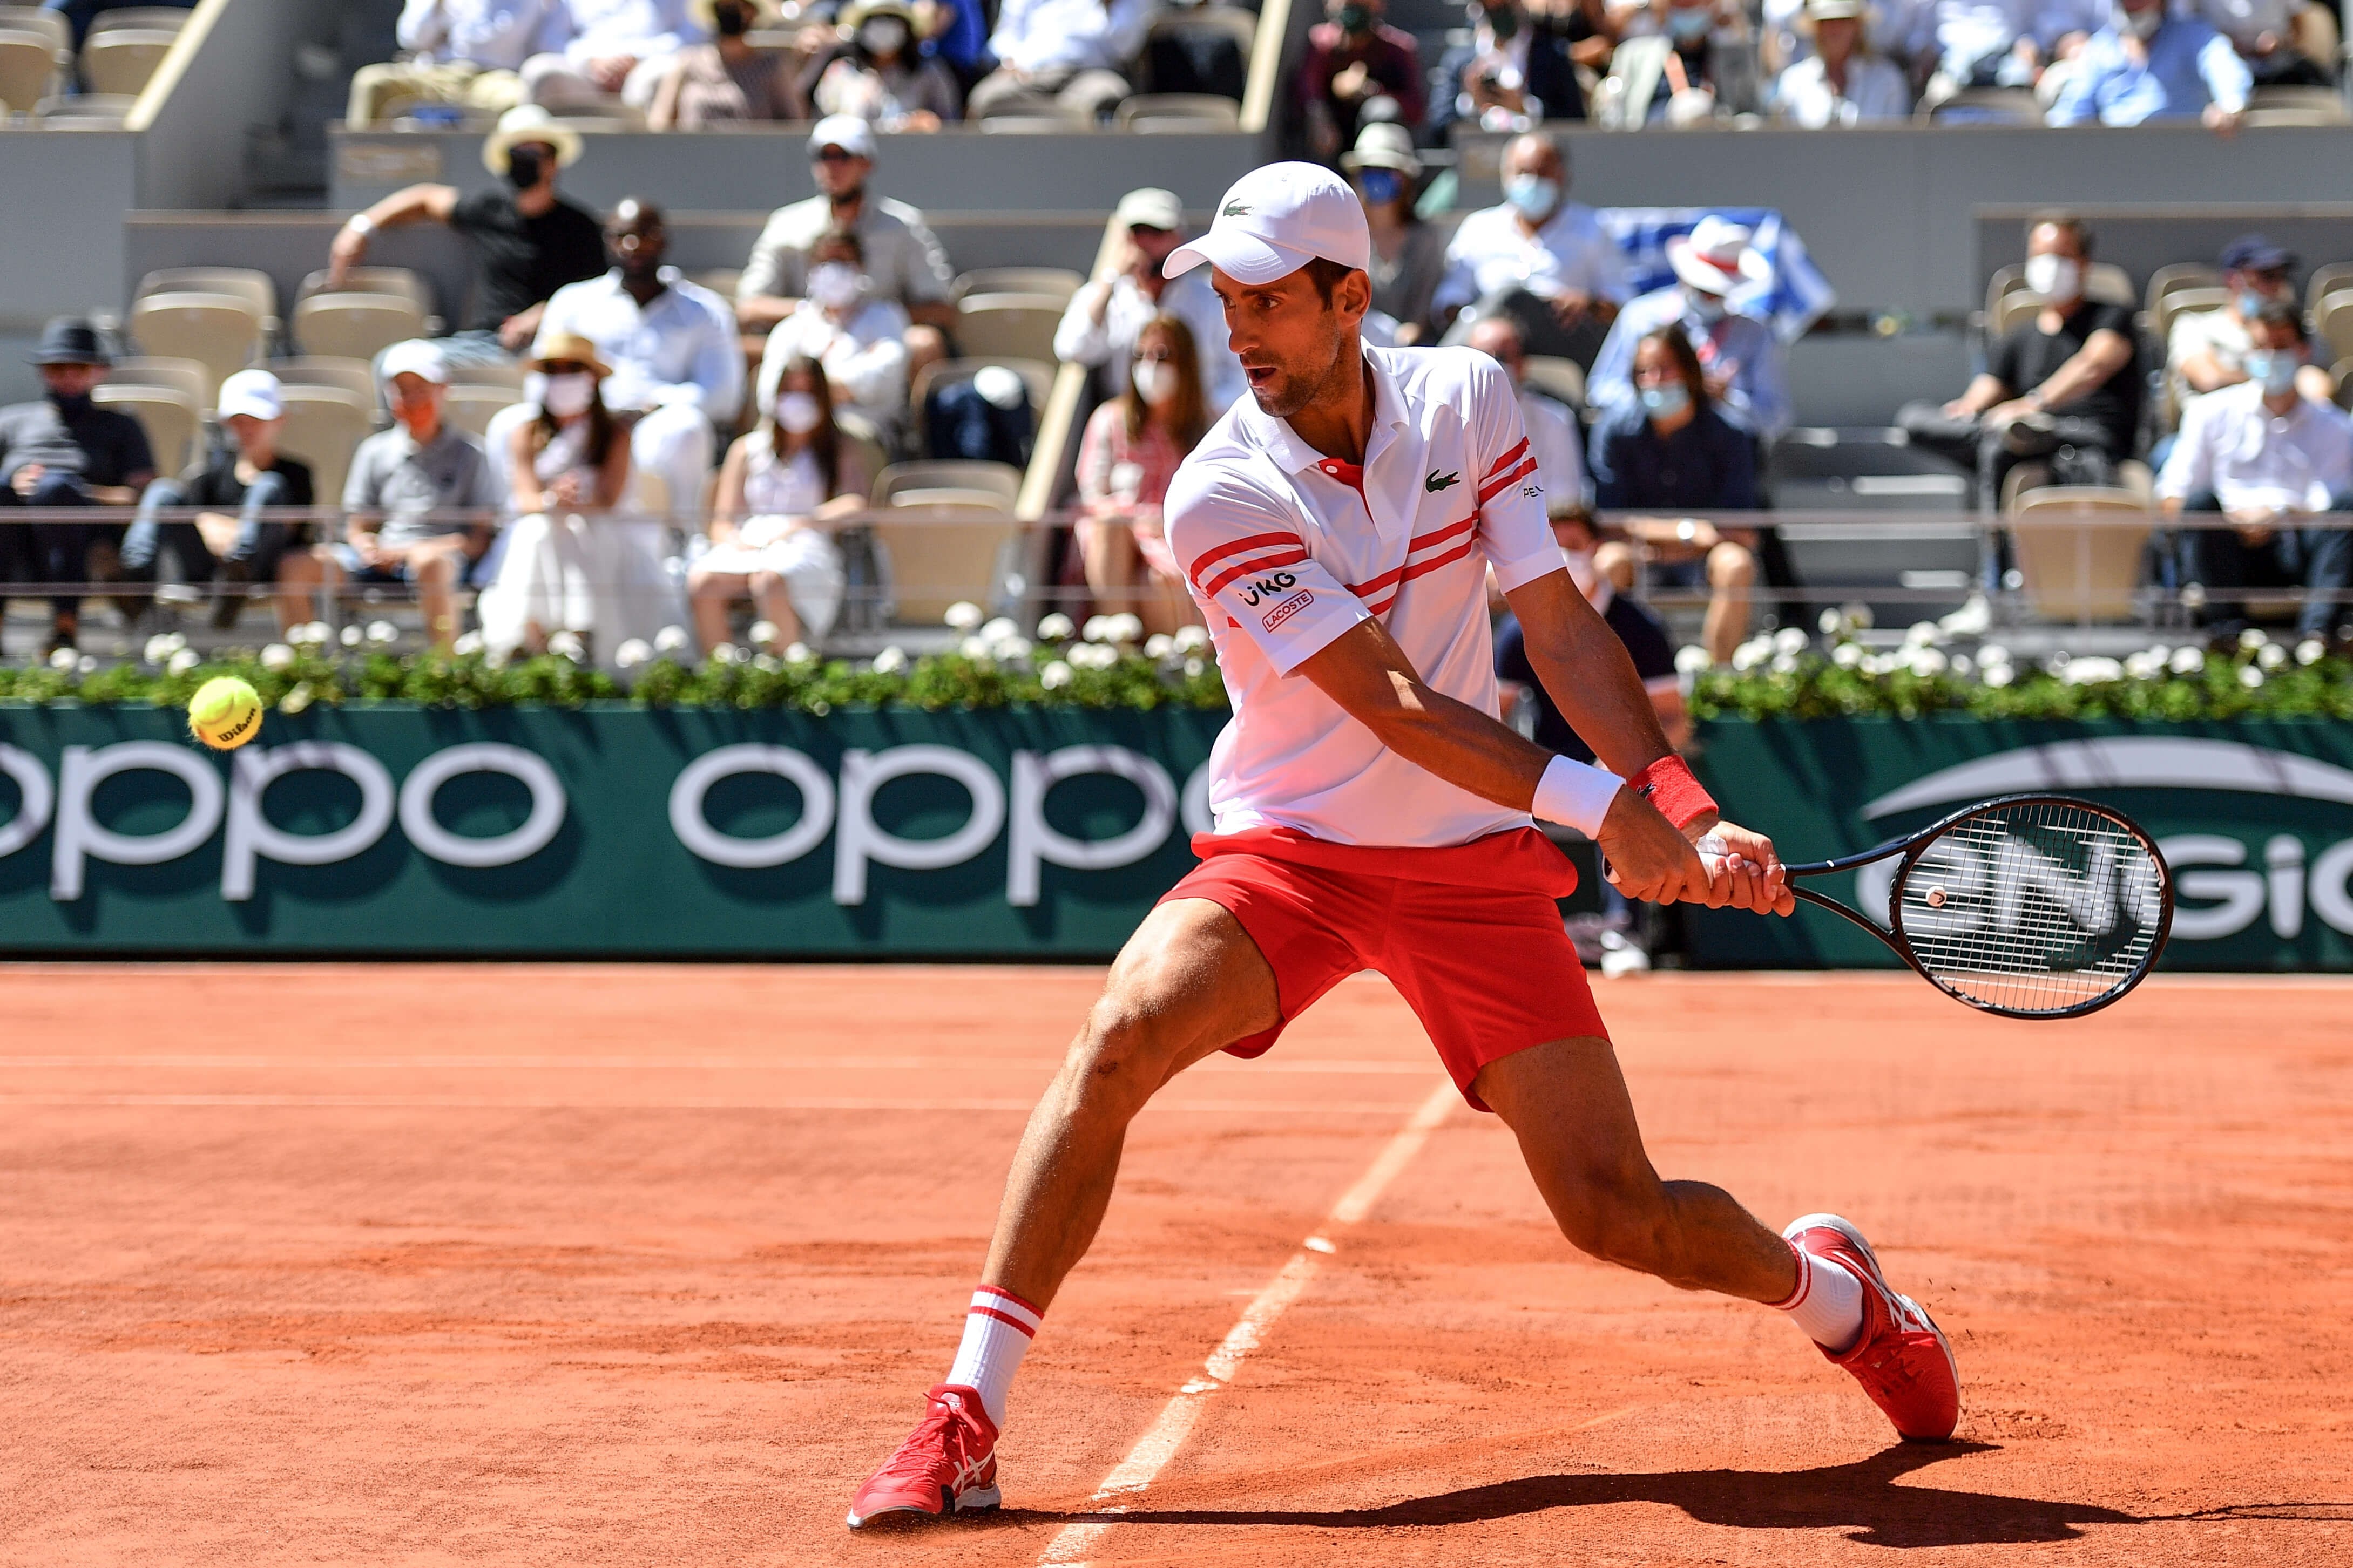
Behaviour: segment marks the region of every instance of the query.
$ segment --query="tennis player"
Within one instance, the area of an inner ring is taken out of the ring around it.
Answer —
[[[1778,1236],[1716,1186],[1659,1178],[1646,1154],[1618,1062],[1555,903],[1575,886],[1571,865],[1532,824],[1532,814],[1595,837],[1627,895],[1786,914],[1794,907],[1768,838],[1728,823],[1667,744],[1627,655],[1574,584],[1553,537],[1512,386],[1496,362],[1470,349],[1379,350],[1359,339],[1369,300],[1367,221],[1348,185],[1321,167],[1289,162],[1255,170],[1230,187],[1205,237],[1171,253],[1168,276],[1207,264],[1250,388],[1180,467],[1166,503],[1166,537],[1214,636],[1234,713],[1212,753],[1214,831],[1194,840],[1202,862],[1149,915],[1126,946],[1020,1142],[958,1353],[913,1433],[856,1495],[847,1522],[991,1508],[1000,1501],[995,1454],[1011,1379],[1065,1277],[1089,1247],[1109,1203],[1127,1124],[1171,1077],[1213,1052],[1261,1056],[1291,1021],[1348,973],[1379,970],[1412,1005],[1468,1103],[1502,1116],[1567,1239],[1587,1253],[1689,1289],[1740,1297],[1783,1311],[1913,1439],[1945,1439],[1958,1418],[1957,1380],[1947,1340],[1922,1309],[1890,1288],[1862,1234],[1835,1215],[1805,1215]],[[1605,768],[1546,752],[1499,721],[1483,580],[1491,568],[1519,618],[1534,669]],[[1711,831],[1730,852],[1703,860],[1694,843]]]

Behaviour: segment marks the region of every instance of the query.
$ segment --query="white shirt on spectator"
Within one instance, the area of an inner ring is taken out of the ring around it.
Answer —
[[[1905,37],[1905,52],[1915,55],[1932,48],[1943,70],[1964,81],[1977,61],[2008,51],[2020,37],[2037,35],[2039,0],[1925,0],[1914,9]]]
[[[786,363],[797,355],[815,359],[822,365],[836,399],[853,407],[885,431],[895,428],[907,411],[909,397],[909,358],[904,341],[911,319],[896,303],[870,297],[839,323],[813,300],[804,300],[768,336],[757,379],[759,407],[769,408]]]
[[[608,407],[635,411],[686,403],[697,405],[716,425],[732,422],[741,406],[744,376],[743,355],[732,310],[721,297],[667,267],[659,269],[665,290],[642,308],[623,286],[619,269],[561,288],[547,301],[539,331],[544,336],[574,331],[594,343],[612,371],[602,388]]]
[[[2293,17],[2306,7],[2303,0],[2200,0],[2196,8],[2211,25],[2247,50],[2252,50],[2258,38],[2269,32],[2283,44],[2293,44]]]
[[[1574,417],[1563,405],[1532,387],[1522,384],[1516,393],[1531,455],[1535,457],[1549,510],[1555,512],[1585,503],[1587,487],[1580,441]]]
[[[1192,333],[1200,361],[1205,399],[1213,416],[1232,405],[1248,388],[1238,357],[1231,352],[1222,309],[1208,281],[1208,268],[1198,268],[1165,284],[1157,302],[1149,299],[1134,277],[1124,273],[1113,279],[1102,323],[1092,321],[1084,288],[1072,300],[1055,332],[1053,346],[1058,360],[1095,367],[1114,363],[1124,371],[1142,330],[1157,314],[1167,313],[1183,320]]]
[[[2353,420],[2333,406],[2299,397],[2288,414],[2276,414],[2264,405],[2262,384],[2251,381],[2218,390],[2197,400],[2184,415],[2180,434],[2155,487],[2160,500],[2182,500],[2211,491],[2226,511],[2253,507],[2315,513],[2328,510],[2332,498],[2353,489]]]
[[[2243,370],[2244,356],[2253,344],[2248,325],[2228,309],[2216,309],[2184,313],[2176,317],[2168,330],[2167,360],[2168,375],[2173,379],[2175,396],[2184,413],[2192,400],[2203,395],[2191,388],[2180,372],[2185,361],[2202,353],[2211,353],[2224,369]]]
[[[1908,119],[1911,111],[1909,88],[1902,71],[1892,61],[1875,54],[1858,54],[1849,58],[1845,92],[1840,93],[1830,83],[1824,60],[1817,54],[1786,68],[1774,85],[1773,100],[1780,117],[1807,130]]]
[[[1151,0],[1005,0],[988,46],[1002,66],[1032,73],[1093,68],[1124,72],[1142,47],[1153,8]]]
[[[489,69],[517,70],[531,54],[562,48],[569,34],[569,13],[559,0],[407,0],[396,28],[398,46],[432,64],[469,63]]]
[[[1570,290],[1580,290],[1623,305],[1633,294],[1623,253],[1602,228],[1592,207],[1565,200],[1531,237],[1521,227],[1516,209],[1505,204],[1466,215],[1447,250],[1447,270],[1433,296],[1433,308],[1440,310],[1467,305],[1515,282],[1539,297],[1551,298]]]
[[[941,302],[950,299],[955,276],[944,251],[918,208],[868,192],[853,230],[860,240],[863,269],[878,296],[904,304]],[[820,195],[774,210],[755,242],[738,286],[739,300],[765,297],[799,298],[806,289],[807,257],[823,235],[837,226],[828,197]]]
[[[576,66],[599,58],[626,57],[644,60],[670,56],[688,45],[704,41],[703,30],[689,16],[686,0],[563,0],[572,18],[573,33],[564,53]]]

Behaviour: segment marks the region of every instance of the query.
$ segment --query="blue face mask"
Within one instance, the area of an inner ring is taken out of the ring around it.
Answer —
[[[1401,179],[1396,171],[1383,168],[1366,168],[1359,172],[1357,178],[1365,203],[1369,205],[1383,205],[1397,201],[1402,189]]]
[[[1639,393],[1640,400],[1646,414],[1654,418],[1671,417],[1680,415],[1688,408],[1690,400],[1687,389],[1679,382],[1641,387]]]
[[[2265,295],[2251,290],[2241,290],[2236,294],[2234,301],[2236,309],[2242,318],[2252,321],[2258,315],[2269,301]]]
[[[1712,11],[1706,8],[1669,8],[1665,16],[1665,26],[1670,37],[1681,42],[1691,42],[1704,37],[1714,29],[1714,18]]]
[[[1561,188],[1556,182],[1531,174],[1514,175],[1505,182],[1504,193],[1506,201],[1521,216],[1532,223],[1541,222],[1555,211],[1561,198]]]
[[[2242,363],[2250,379],[2261,384],[2268,395],[2277,395],[2292,390],[2302,362],[2294,353],[2255,349],[2247,353]]]

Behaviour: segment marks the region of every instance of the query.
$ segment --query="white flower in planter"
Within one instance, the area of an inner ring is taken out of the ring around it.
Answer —
[[[175,633],[155,635],[147,639],[142,651],[144,662],[160,666],[167,663],[173,655],[186,646],[185,636]]]
[[[361,646],[365,635],[364,630],[357,623],[343,627],[339,639],[343,647],[349,648],[355,648]]]
[[[1033,646],[1028,639],[1016,636],[993,641],[989,646],[989,653],[1000,664],[1016,665],[1028,662],[1033,651]]]
[[[875,673],[886,675],[902,673],[907,668],[909,663],[908,657],[902,649],[894,645],[887,647],[874,658],[871,668]]]
[[[686,649],[691,646],[691,639],[684,628],[672,625],[661,628],[653,638],[653,647],[657,654],[664,655],[674,654]]]
[[[797,664],[812,661],[814,658],[813,651],[806,643],[797,641],[786,647],[782,658],[789,664]]]
[[[1040,672],[1039,677],[1041,684],[1047,689],[1058,689],[1068,686],[1074,679],[1075,672],[1071,663],[1058,659],[1048,663]]]
[[[299,714],[311,705],[312,695],[310,686],[306,682],[298,684],[280,699],[277,706],[280,713],[290,715]]]
[[[2288,650],[2276,643],[2267,642],[2256,650],[2256,662],[2265,672],[2276,669],[2288,662],[2290,656]]]
[[[2176,650],[2169,658],[2168,668],[2175,676],[2189,676],[2200,673],[2204,668],[2205,656],[2201,648],[2189,645]]]
[[[1674,657],[1674,666],[1679,674],[1694,676],[1704,673],[1713,667],[1713,661],[1705,647],[1696,645],[1689,645],[1678,650]]]
[[[747,633],[753,645],[764,647],[774,642],[779,629],[773,621],[763,619],[754,623]]]
[[[1983,681],[1986,686],[1997,689],[2005,688],[2013,682],[2014,675],[2012,668],[2006,663],[1986,668],[1983,675]]]
[[[1179,628],[1173,636],[1178,650],[1189,653],[1208,649],[1214,640],[1207,627],[1189,624]]]
[[[2298,643],[2295,650],[2295,658],[2299,666],[2309,666],[2316,662],[2326,655],[2326,643],[2318,637],[2308,637]]]
[[[1817,623],[1820,633],[1834,641],[1842,641],[1851,635],[1852,627],[1840,609],[1825,608],[1819,616]]]
[[[458,636],[452,646],[454,653],[461,657],[470,657],[481,653],[486,646],[484,637],[479,631],[470,631]]]
[[[2264,684],[2265,677],[2263,669],[2254,665],[2249,665],[2240,668],[2238,675],[2239,682],[2245,688],[2251,689],[2258,689]]]
[[[1932,647],[1922,646],[1911,648],[1906,659],[1907,667],[1915,677],[1931,678],[1944,673],[1948,667],[1948,661],[1945,655]]]
[[[295,627],[287,634],[286,641],[298,646],[324,646],[333,636],[332,630],[323,620],[313,620]]]
[[[1155,634],[1146,640],[1144,647],[1144,652],[1146,658],[1155,660],[1165,660],[1174,654],[1176,645],[1173,637],[1165,634]]]
[[[1080,636],[1087,643],[1100,643],[1107,638],[1113,616],[1098,614],[1088,617],[1081,627]]]
[[[991,657],[991,648],[987,641],[976,635],[967,637],[959,644],[958,651],[965,658],[976,662],[987,662]]]
[[[997,643],[1020,636],[1018,625],[1009,617],[998,616],[988,621],[978,628],[978,636],[987,642]]]
[[[2129,679],[2138,681],[2153,679],[2162,675],[2165,669],[2165,653],[2159,649],[2149,649],[2127,656],[2123,662],[2125,672]]]
[[[634,668],[649,662],[653,656],[653,649],[646,640],[641,638],[631,638],[626,640],[616,648],[614,657],[617,667],[625,669]]]
[[[1042,617],[1037,626],[1036,635],[1039,641],[1058,643],[1070,640],[1076,633],[1076,626],[1070,616],[1057,612]]]
[[[2112,658],[2094,657],[2073,658],[2064,666],[2060,677],[2063,683],[2072,686],[2100,684],[2124,679],[2126,672],[2121,662]]]
[[[174,676],[185,674],[197,668],[202,662],[201,656],[193,649],[184,647],[172,654],[166,667],[167,672]]]
[[[368,624],[365,634],[367,642],[380,646],[390,646],[398,640],[399,634],[397,626],[390,621],[380,619]]]
[[[1189,678],[1198,679],[1206,673],[1208,668],[1208,662],[1197,657],[1186,658],[1183,668],[1185,674]]]
[[[1986,644],[1979,648],[1978,657],[1981,665],[1989,666],[2010,663],[2011,657],[2006,647],[1997,644]]]
[[[1866,657],[1866,651],[1861,645],[1851,642],[1841,642],[1832,650],[1831,658],[1838,667],[1850,670],[1857,668],[1862,665]],[[1704,650],[1699,650],[1704,661]]]
[[[979,627],[987,617],[984,611],[978,605],[967,601],[960,601],[949,605],[943,617],[944,625],[957,632],[969,633]]]
[[[1121,613],[1109,618],[1104,640],[1116,645],[1129,645],[1140,640],[1145,636],[1145,626],[1139,616],[1130,613]]]
[[[568,629],[554,633],[547,640],[547,651],[552,656],[562,658],[575,664],[584,661],[586,656],[586,644],[577,634]]]
[[[1904,639],[1905,647],[1925,647],[1936,645],[1947,640],[1947,634],[1935,621],[1914,622],[1907,629]]]
[[[2267,645],[2269,638],[2263,631],[2255,627],[2248,627],[2241,633],[2238,640],[2240,648],[2251,651],[2259,649]]]
[[[274,672],[281,672],[291,668],[297,658],[295,648],[281,643],[271,643],[260,651],[259,661],[265,668]]]
[[[1773,634],[1772,642],[1775,652],[1778,657],[1793,658],[1807,650],[1810,640],[1802,629],[1792,626],[1779,628]]]

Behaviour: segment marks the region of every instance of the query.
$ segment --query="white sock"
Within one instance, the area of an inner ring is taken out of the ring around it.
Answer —
[[[1790,1298],[1771,1305],[1789,1315],[1795,1323],[1815,1342],[1836,1354],[1851,1350],[1863,1329],[1863,1283],[1841,1265],[1790,1246],[1798,1268],[1798,1284]]]
[[[996,1288],[982,1286],[973,1295],[960,1347],[945,1383],[976,1389],[991,1422],[1002,1431],[1008,1387],[1043,1318],[1039,1310],[1025,1300]]]

